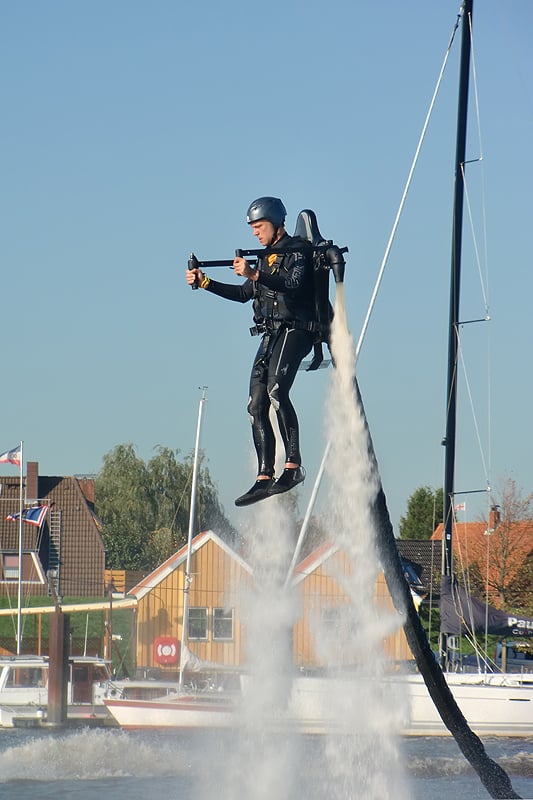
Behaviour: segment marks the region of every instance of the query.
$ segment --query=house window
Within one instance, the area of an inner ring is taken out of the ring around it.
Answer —
[[[23,552],[22,565],[22,583],[45,584],[45,580],[44,571],[38,555],[35,551]],[[18,582],[19,578],[19,554],[12,551],[10,552],[0,552],[0,582]]]
[[[2,553],[2,581],[17,581],[19,576],[19,559],[18,555]]]
[[[207,640],[208,628],[208,610],[204,607],[192,607],[189,609],[188,630],[188,639],[193,640]]]
[[[228,610],[223,608],[213,608],[213,640],[232,640],[234,635],[233,632],[233,609]]]
[[[341,612],[339,607],[322,608],[321,612],[322,622],[326,629],[330,631],[337,631],[340,625],[341,621]]]

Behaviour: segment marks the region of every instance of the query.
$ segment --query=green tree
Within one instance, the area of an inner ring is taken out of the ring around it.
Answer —
[[[193,458],[189,456],[179,462],[175,452],[165,447],[158,447],[155,456],[146,463],[136,455],[133,444],[121,444],[104,456],[104,464],[95,481],[96,511],[103,524],[102,533],[106,550],[106,565],[110,568],[135,569],[152,569],[178,549],[187,541],[189,521]],[[193,533],[210,528],[227,540],[233,541],[236,534],[224,513],[219,501],[217,492],[208,470],[200,458],[196,511],[196,522]]]
[[[406,516],[401,516],[399,530],[401,539],[429,539],[439,523],[443,522],[443,488],[433,489],[427,486],[422,486],[415,490],[408,500]]]
[[[133,445],[117,445],[114,450],[104,456],[104,464],[95,481],[95,509],[103,525],[102,535],[106,549],[106,566],[110,568],[141,569],[145,566],[145,548],[147,532],[153,529],[154,509],[149,484],[148,471],[143,461],[136,456]]]

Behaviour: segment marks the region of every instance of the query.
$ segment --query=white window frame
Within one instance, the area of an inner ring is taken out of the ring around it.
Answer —
[[[234,637],[234,608],[228,609],[221,607],[215,607],[213,610],[212,633],[213,637],[213,641],[233,641]],[[230,622],[231,631],[229,636],[223,635],[218,635],[217,630],[217,623],[226,623]]]
[[[209,615],[207,607],[189,607],[189,616],[188,623],[187,638],[192,641],[208,641],[208,627]],[[204,626],[205,634],[199,636],[191,634],[191,623],[196,624],[202,621],[201,615],[198,615],[195,620],[190,618],[195,616],[192,612],[204,612],[204,620],[205,624]]]

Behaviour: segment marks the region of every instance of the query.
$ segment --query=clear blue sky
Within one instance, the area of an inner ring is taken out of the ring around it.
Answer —
[[[301,207],[316,210],[323,234],[350,249],[346,274],[348,314],[354,337],[359,333],[460,2],[452,0],[410,0],[248,3],[109,0],[0,3],[1,177],[3,335],[0,452],[24,440],[26,459],[39,461],[42,474],[92,473],[100,470],[103,455],[119,443],[133,442],[144,459],[160,444],[188,453],[194,445],[199,386],[209,386],[202,442],[226,512],[238,523],[233,501],[253,480],[249,424],[245,410],[250,363],[257,343],[248,333],[252,309],[187,289],[182,275],[191,249],[202,259],[231,258],[235,248],[255,246],[243,218],[251,199],[269,193],[285,199],[290,232]],[[442,484],[446,341],[459,39],[457,39],[359,361],[358,378],[395,527],[415,487]],[[531,456],[532,338],[531,188],[533,175],[533,3],[529,0],[476,0],[474,22],[486,199],[492,387],[490,473],[493,484],[511,475],[526,492],[533,490],[533,460]],[[304,463],[313,478],[323,450],[322,415],[328,372],[299,375],[293,398],[300,412]],[[472,434],[466,423],[459,429],[458,489],[483,489],[485,478]],[[472,334],[472,358],[483,439],[487,430],[485,371],[485,325]],[[465,257],[464,318],[484,316],[473,260]],[[476,136],[470,136],[469,158],[480,154]],[[309,479],[301,496],[303,508],[313,482]]]

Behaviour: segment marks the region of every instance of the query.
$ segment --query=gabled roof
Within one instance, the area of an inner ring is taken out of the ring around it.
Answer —
[[[187,544],[181,548],[129,590],[128,597],[134,597],[139,601],[148,594],[184,563],[187,558]],[[412,542],[408,540],[402,540],[402,547],[398,549],[403,559],[405,551],[409,550],[412,556],[409,560],[416,564],[415,557],[426,567],[421,570],[421,574],[425,587],[424,577],[431,575],[431,566],[440,574],[440,544],[426,540],[416,540]],[[318,547],[295,567],[292,579],[292,585],[296,586],[321,567],[334,555],[343,549],[336,543],[329,540]],[[211,540],[232,558],[246,572],[253,574],[253,568],[211,529],[197,535],[192,542],[192,551],[193,555]],[[435,587],[439,587],[439,578]]]
[[[82,490],[78,479],[72,476],[39,476],[38,497],[32,503],[48,504],[52,510],[59,508],[64,512],[64,525],[74,526],[85,536],[92,532],[100,540],[98,524],[94,514],[93,505]],[[0,544],[5,548],[10,546],[18,547],[18,526],[6,520],[7,513],[18,513],[20,504],[20,478],[9,476],[0,476]],[[25,549],[34,547],[39,532],[34,526],[25,525],[23,532]]]
[[[23,550],[37,552],[44,571],[49,569],[58,570],[58,585],[62,596],[101,596],[104,588],[103,584],[105,561],[105,552],[101,534],[94,516],[94,507],[90,498],[91,482],[84,478],[83,487],[75,476],[39,476],[37,462],[28,462],[24,484],[25,491],[23,499],[25,507],[36,505],[48,505],[49,510],[40,528],[27,524],[23,525]],[[19,525],[7,520],[5,516],[20,511],[20,477],[1,475],[0,480],[0,548],[4,553],[19,549]],[[46,594],[49,586],[45,583],[28,587],[32,594]],[[2,591],[6,588],[2,583]]]
[[[186,543],[181,549],[176,552],[144,578],[128,592],[129,596],[133,595],[139,600],[148,594],[186,561],[187,557],[188,546]],[[196,553],[201,548],[211,541],[220,548],[231,558],[237,562],[241,568],[251,574],[253,569],[225,542],[216,534],[212,530],[208,530],[197,535],[192,541],[192,554]]]
[[[452,542],[454,557],[458,567],[477,564],[483,574],[486,568],[487,552],[489,554],[492,572],[496,582],[500,579],[497,573],[504,567],[509,579],[515,576],[527,558],[533,556],[533,520],[506,521],[505,519],[500,519],[490,528],[486,521],[468,522],[459,521],[454,524],[452,534]],[[432,536],[433,540],[442,541],[444,527],[441,522]]]
[[[429,591],[431,587],[435,592],[440,592],[440,580],[442,565],[442,546],[440,542],[432,539],[428,540],[410,539],[397,539],[396,542],[399,554],[403,561],[412,567],[418,576],[425,590]]]
[[[292,582],[295,586],[302,581],[325,563],[329,558],[340,550],[339,544],[331,542],[325,542],[316,549],[298,564],[295,569]]]
[[[441,558],[441,544],[427,540],[397,540],[398,551],[402,561],[406,562],[413,567],[425,589],[429,590],[432,576],[434,584],[433,589],[438,590],[440,586]],[[300,563],[295,569],[292,584],[296,585],[322,566],[335,554],[341,550],[339,545],[330,541],[322,544]]]

